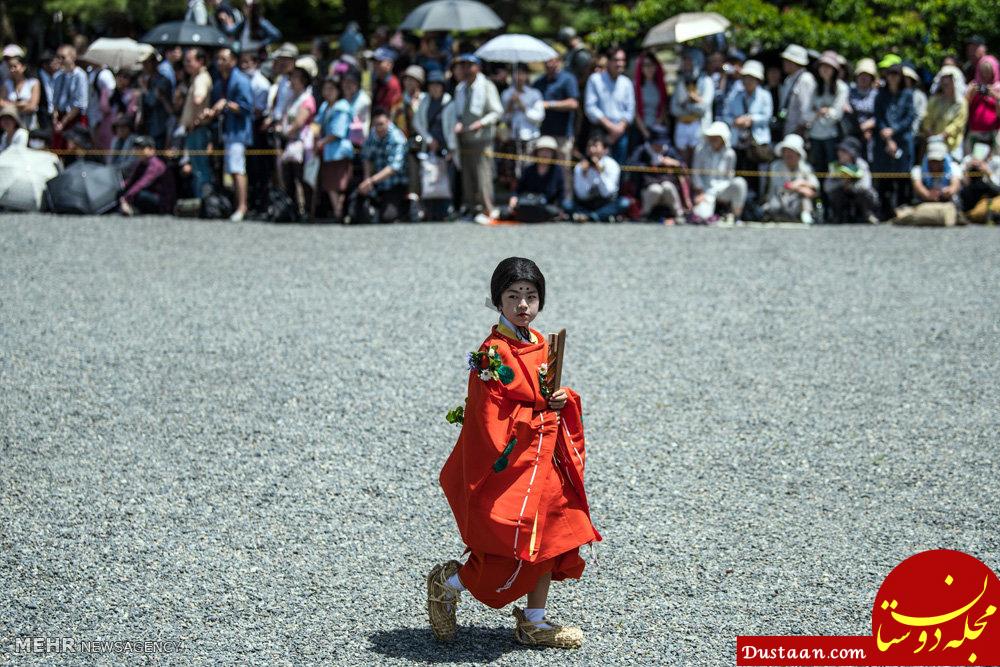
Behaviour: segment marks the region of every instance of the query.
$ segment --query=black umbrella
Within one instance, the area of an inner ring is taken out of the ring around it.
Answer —
[[[50,209],[57,213],[101,214],[113,209],[123,188],[123,183],[120,170],[116,167],[99,163],[80,160],[71,164],[63,173],[47,181],[47,193]]]
[[[140,42],[158,46],[171,46],[175,45],[188,46],[201,46],[209,48],[218,48],[230,45],[229,40],[221,31],[210,25],[200,25],[196,23],[187,21],[176,21],[161,24],[148,31],[142,38]]]

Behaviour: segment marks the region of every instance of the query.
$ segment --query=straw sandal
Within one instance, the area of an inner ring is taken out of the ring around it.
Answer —
[[[442,641],[449,641],[454,639],[457,628],[456,610],[460,599],[460,592],[446,585],[446,580],[457,572],[461,565],[458,561],[450,560],[445,563],[437,565],[432,569],[427,578],[427,608],[430,626],[436,638]],[[451,606],[450,612],[447,605]]]
[[[563,648],[578,648],[582,645],[583,635],[581,628],[571,626],[562,626],[555,623],[547,617],[538,622],[529,621],[521,608],[514,606],[512,613],[516,620],[516,626],[514,632],[514,640],[521,644],[532,646]],[[537,627],[541,622],[553,626],[550,628],[541,628]]]

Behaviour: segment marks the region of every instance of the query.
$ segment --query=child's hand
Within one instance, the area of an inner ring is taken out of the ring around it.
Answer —
[[[564,407],[568,397],[564,388],[560,387],[549,398],[549,409],[558,410]]]

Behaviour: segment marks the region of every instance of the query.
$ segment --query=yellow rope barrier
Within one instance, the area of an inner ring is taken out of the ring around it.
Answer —
[[[629,165],[621,165],[622,172],[679,175],[727,175],[719,170],[697,169],[686,167],[660,167]],[[572,167],[576,165],[577,161],[554,158],[543,158],[532,155],[500,152],[487,149],[484,154],[497,159],[533,163],[541,163]],[[142,150],[86,149],[77,150],[67,149],[41,149],[58,155],[89,156],[116,156],[120,155],[141,156]],[[187,150],[183,149],[166,149],[154,151],[156,155],[171,158],[183,156],[223,156],[225,151],[218,149]],[[784,177],[798,175],[793,172],[762,170],[735,170],[735,176],[752,177],[777,175]],[[870,176],[874,179],[911,179],[910,172],[873,172]],[[276,156],[283,152],[277,149],[257,149],[249,148],[244,151],[246,156]],[[813,172],[817,178],[836,178],[853,179],[850,175],[838,172]],[[968,172],[968,176],[989,176],[982,172]]]

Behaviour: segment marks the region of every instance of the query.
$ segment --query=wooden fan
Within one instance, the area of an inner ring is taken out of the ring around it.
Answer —
[[[564,328],[557,333],[551,333],[547,335],[548,345],[548,370],[546,374],[546,384],[550,394],[555,392],[560,386],[563,363],[563,357],[566,334],[566,329]]]

